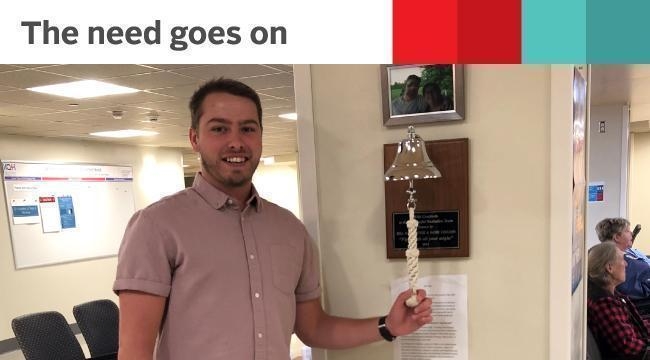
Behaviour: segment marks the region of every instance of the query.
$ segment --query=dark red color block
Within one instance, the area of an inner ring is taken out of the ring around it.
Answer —
[[[521,63],[522,52],[521,41],[522,24],[521,19],[522,15],[521,0],[458,0],[458,24],[459,28],[458,35],[458,63]]]
[[[463,0],[393,0],[393,64],[431,63],[457,63],[459,59],[458,46],[458,2]]]

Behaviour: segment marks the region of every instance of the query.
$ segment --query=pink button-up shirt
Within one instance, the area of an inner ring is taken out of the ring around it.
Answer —
[[[167,197],[135,213],[127,227],[119,253],[117,273],[113,291],[134,290],[167,297],[167,306],[156,350],[156,358],[160,360],[174,359],[285,360],[289,357],[290,337],[294,327],[296,302],[311,300],[320,297],[319,273],[317,259],[311,240],[301,222],[288,211],[259,197],[255,191],[244,209],[238,209],[229,197],[212,186],[198,173],[192,187]]]

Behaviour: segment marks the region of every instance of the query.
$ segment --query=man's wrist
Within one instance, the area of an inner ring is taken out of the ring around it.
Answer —
[[[396,337],[389,330],[386,325],[386,316],[383,316],[379,318],[378,323],[378,330],[381,336],[387,341],[392,342]]]

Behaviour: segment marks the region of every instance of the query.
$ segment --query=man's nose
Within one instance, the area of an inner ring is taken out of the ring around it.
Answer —
[[[237,131],[233,131],[228,138],[228,142],[227,144],[230,149],[234,149],[239,150],[243,149],[244,144],[243,143],[242,135]]]

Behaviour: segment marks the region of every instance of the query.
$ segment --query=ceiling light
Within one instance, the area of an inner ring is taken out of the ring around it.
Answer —
[[[278,117],[290,120],[297,120],[297,113],[293,112],[294,113],[287,113],[278,115]]]
[[[264,165],[271,165],[275,163],[275,158],[274,156],[271,156],[267,157],[262,157],[261,159]]]
[[[123,118],[124,112],[125,111],[119,110],[114,110],[111,112],[112,114],[113,119],[117,120],[121,120]]]
[[[121,138],[135,137],[142,136],[151,136],[156,135],[159,133],[152,131],[127,129],[127,130],[108,131],[100,132],[90,133],[90,135],[102,137]]]
[[[78,81],[66,83],[28,88],[28,90],[49,94],[80,99],[85,98],[96,97],[110,95],[122,94],[138,92],[140,90],[132,88],[111,84],[94,80],[85,80],[81,81]]]

